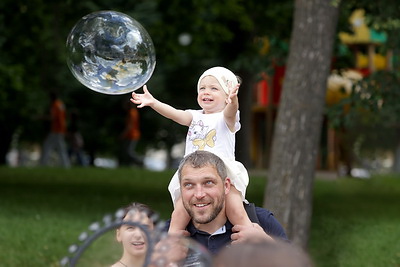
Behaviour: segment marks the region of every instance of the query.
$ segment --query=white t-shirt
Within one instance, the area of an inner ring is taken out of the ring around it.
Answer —
[[[231,132],[227,125],[226,125],[223,112],[208,114],[204,114],[202,110],[186,110],[193,114],[193,119],[190,125],[186,139],[185,156],[197,150],[205,150],[213,153],[219,156],[224,162],[227,169],[227,174],[236,189],[241,192],[243,201],[244,200],[247,186],[249,182],[249,177],[247,171],[241,162],[235,161],[235,134],[240,128],[239,110],[238,113],[237,111],[234,132]],[[180,186],[177,171],[172,178],[168,187],[172,199],[174,204],[180,196]]]
[[[239,111],[237,111],[234,132],[231,132],[225,121],[223,112],[208,114],[204,114],[202,110],[187,110],[193,115],[193,119],[189,127],[186,139],[186,143],[185,156],[197,150],[205,150],[213,153],[217,155],[231,160],[235,160],[235,135],[241,126],[239,120]]]

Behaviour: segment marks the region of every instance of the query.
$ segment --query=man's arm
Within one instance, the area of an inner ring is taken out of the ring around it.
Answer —
[[[260,207],[256,207],[256,210],[257,216],[260,222],[260,225],[264,230],[267,233],[271,236],[277,238],[279,238],[283,240],[288,240],[287,236],[283,227],[282,226],[270,211]]]
[[[287,241],[288,239],[285,232],[283,228],[270,211],[256,206],[256,212],[260,225],[253,223],[253,226],[236,225],[232,228],[233,234],[231,235],[232,243],[238,243],[248,241],[257,242],[269,240],[278,238]]]

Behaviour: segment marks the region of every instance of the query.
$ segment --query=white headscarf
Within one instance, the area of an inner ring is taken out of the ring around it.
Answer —
[[[215,77],[227,95],[230,91],[231,90],[237,86],[238,82],[238,80],[235,74],[231,71],[230,70],[223,67],[214,67],[205,71],[200,77],[198,81],[197,88],[198,91],[200,88],[200,82],[203,78],[207,76],[211,76]]]

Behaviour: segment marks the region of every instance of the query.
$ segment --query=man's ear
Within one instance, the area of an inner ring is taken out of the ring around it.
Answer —
[[[225,177],[224,186],[225,194],[228,194],[230,192],[231,182],[230,178],[228,176],[226,179]]]

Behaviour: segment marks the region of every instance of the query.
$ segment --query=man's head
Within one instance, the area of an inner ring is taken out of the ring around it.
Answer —
[[[198,150],[188,155],[182,159],[178,168],[178,176],[181,181],[183,167],[187,166],[188,165],[194,168],[201,168],[207,165],[213,166],[216,170],[219,176],[224,181],[227,176],[227,172],[226,167],[222,159],[216,155],[210,152],[201,150]]]
[[[188,155],[182,160],[178,170],[183,205],[191,217],[196,228],[208,231],[214,231],[221,227],[226,222],[225,207],[225,197],[230,188],[230,181],[227,175],[225,164],[219,157],[210,152],[199,150]]]

